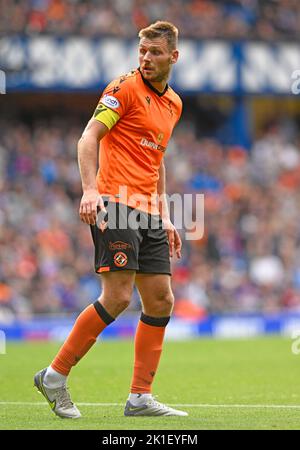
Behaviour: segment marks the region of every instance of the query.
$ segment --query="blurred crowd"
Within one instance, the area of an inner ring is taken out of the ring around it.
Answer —
[[[126,38],[136,37],[138,30],[156,20],[168,20],[174,23],[179,29],[182,37],[244,39],[260,39],[269,40],[286,38],[297,39],[300,34],[300,9],[298,0],[174,0],[170,1],[156,0],[11,0],[0,0],[0,31],[2,35],[9,33],[23,33],[32,35],[40,33],[47,33],[60,35],[71,34],[88,36],[111,35]]]
[[[250,152],[240,147],[222,145],[213,138],[196,138],[196,130],[183,120],[177,128],[166,155],[168,193],[205,193],[205,231],[202,239],[188,241],[183,238],[183,259],[173,261],[173,287],[176,299],[175,314],[201,318],[210,313],[239,311],[244,312],[265,311],[300,310],[300,150],[299,129],[292,123],[272,123],[254,143]],[[79,220],[78,211],[81,194],[81,184],[77,165],[76,146],[84,124],[69,121],[67,128],[64,118],[53,118],[46,122],[38,120],[30,125],[0,121],[0,317],[27,317],[32,314],[78,312],[100,294],[100,280],[93,270],[93,248],[89,227]],[[131,309],[139,309],[138,296],[134,293]]]

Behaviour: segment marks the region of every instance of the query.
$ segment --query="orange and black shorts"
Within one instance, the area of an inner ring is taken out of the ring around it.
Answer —
[[[117,202],[107,202],[106,200],[105,205],[107,212],[106,216],[101,217],[101,211],[98,215],[97,224],[90,227],[95,248],[95,272],[100,273],[111,271],[128,270],[134,270],[138,273],[144,273],[171,274],[169,251],[169,246],[166,232],[163,228],[160,215],[151,215]]]

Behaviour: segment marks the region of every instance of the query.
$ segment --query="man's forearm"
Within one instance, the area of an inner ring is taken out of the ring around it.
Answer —
[[[157,186],[158,200],[158,205],[160,214],[163,220],[164,219],[170,219],[168,204],[167,202],[165,189],[166,181],[165,167],[163,161],[162,164],[159,170],[159,178]]]
[[[98,147],[99,143],[95,136],[87,135],[86,136],[82,136],[78,143],[78,162],[81,178],[83,191],[91,189],[97,189],[96,181],[96,177],[98,158]]]
[[[159,194],[159,211],[162,219],[170,219],[169,210],[167,201],[166,196],[166,192]]]

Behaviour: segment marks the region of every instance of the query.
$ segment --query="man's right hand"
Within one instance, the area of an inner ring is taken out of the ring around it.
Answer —
[[[91,225],[95,225],[97,216],[97,207],[99,206],[100,210],[102,210],[106,212],[102,197],[96,189],[91,189],[84,191],[80,204],[79,212],[80,218],[84,223]]]

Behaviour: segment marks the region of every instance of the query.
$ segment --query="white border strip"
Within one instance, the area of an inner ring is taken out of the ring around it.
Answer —
[[[267,404],[265,405],[259,404],[201,404],[168,404],[169,406],[174,407],[202,408],[249,408],[258,409],[262,408],[275,409],[300,409],[300,405],[277,405]],[[0,406],[10,405],[21,406],[39,406],[44,405],[48,406],[47,402],[21,402],[5,401],[1,401]],[[99,403],[75,402],[79,406],[103,407],[112,406],[116,407],[123,406],[126,403]]]

